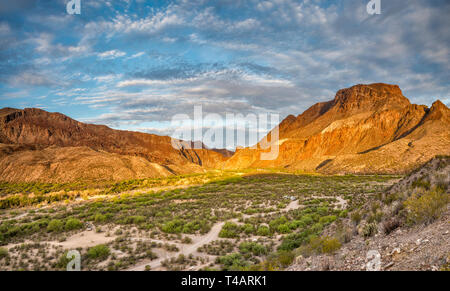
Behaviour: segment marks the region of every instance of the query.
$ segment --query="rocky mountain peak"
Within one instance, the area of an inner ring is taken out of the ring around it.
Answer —
[[[334,106],[338,107],[338,110],[342,112],[362,111],[382,109],[401,108],[410,105],[409,100],[404,96],[399,86],[381,83],[374,83],[376,84],[364,85],[360,84],[349,88],[339,90],[334,100]]]

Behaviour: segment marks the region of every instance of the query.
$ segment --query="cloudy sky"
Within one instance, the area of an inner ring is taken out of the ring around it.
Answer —
[[[202,105],[203,114],[217,113],[224,117],[226,113],[279,113],[281,119],[290,114],[297,115],[315,103],[332,99],[337,90],[361,83],[383,82],[400,85],[404,93],[412,102],[429,105],[437,99],[450,104],[450,1],[442,0],[381,0],[382,15],[369,15],[366,10],[367,0],[326,1],[322,0],[297,1],[293,0],[185,0],[173,1],[151,0],[81,0],[81,15],[69,15],[66,11],[67,0],[1,0],[0,5],[0,107],[37,107],[50,111],[61,112],[81,121],[103,124],[119,129],[129,129],[169,135],[173,133],[172,116],[183,113],[193,115],[195,105]]]

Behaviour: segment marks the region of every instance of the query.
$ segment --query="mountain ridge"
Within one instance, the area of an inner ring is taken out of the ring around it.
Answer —
[[[111,163],[124,163],[124,166],[113,166],[114,170],[109,171],[106,176],[115,176],[118,180],[122,179],[121,175],[115,175],[114,172],[130,172],[122,177],[128,179],[138,177],[180,174],[203,171],[207,168],[219,168],[226,158],[224,154],[219,151],[211,150],[202,145],[197,149],[190,148],[186,142],[174,140],[178,147],[172,147],[172,141],[171,137],[130,131],[116,130],[103,125],[88,124],[80,122],[60,113],[52,113],[36,108],[15,109],[11,108],[0,109],[0,143],[2,147],[0,165],[0,177],[7,180],[46,180],[50,177],[58,177],[58,173],[65,177],[64,181],[70,181],[70,176],[61,173],[68,172],[62,166],[78,168],[82,171],[90,172],[87,168],[87,164],[70,162],[62,157],[70,157],[70,151],[78,155],[77,150],[85,153],[93,164],[102,164],[96,168],[109,168]],[[36,174],[33,166],[38,169],[43,162],[49,165],[57,164],[61,165],[55,168],[43,167],[40,175]],[[13,164],[24,172],[10,175],[10,171],[15,172]],[[31,157],[41,157],[42,161]]]
[[[200,172],[211,169],[282,168],[288,170],[315,171],[330,174],[357,173],[404,173],[439,154],[450,154],[450,110],[439,99],[430,107],[413,104],[404,96],[399,86],[380,83],[366,85],[360,84],[338,91],[332,100],[315,104],[297,116],[289,115],[279,125],[279,140],[272,140],[272,131],[257,145],[257,149],[238,148],[235,153],[221,149],[210,149],[200,142],[175,140],[175,148],[170,137],[131,131],[116,130],[103,125],[88,124],[77,121],[61,113],[52,113],[36,108],[15,109],[11,108],[0,109],[0,180],[11,181],[70,181],[80,179],[111,179],[115,180],[153,177]],[[267,161],[259,159],[263,149],[276,142],[279,147],[279,155],[275,160]],[[199,149],[191,149],[194,144],[199,145]]]
[[[380,83],[365,85],[358,85],[338,91],[332,100],[315,104],[298,116],[289,115],[279,124],[279,153],[278,158],[272,161],[259,160],[259,156],[271,142],[272,131],[266,137],[267,143],[263,139],[258,145],[259,150],[239,149],[235,155],[226,162],[226,168],[230,169],[249,168],[282,168],[296,170],[315,171],[319,170],[326,173],[405,172],[437,154],[448,154],[450,146],[449,117],[449,109],[439,100],[433,103],[431,109],[424,105],[411,104],[409,100],[404,96],[399,86]],[[408,153],[409,161],[396,160],[398,165],[389,169],[389,163],[384,163],[381,156],[370,168],[363,162],[365,154],[371,154],[366,159],[374,161],[373,153],[401,139],[409,139],[408,143],[423,139],[429,137],[418,143],[422,148],[406,149],[399,143],[398,149],[407,152],[414,152],[413,159]],[[427,143],[433,144],[433,140],[428,138],[435,135],[439,145],[434,151],[427,150]],[[344,167],[342,159],[355,161],[352,166],[346,163]]]

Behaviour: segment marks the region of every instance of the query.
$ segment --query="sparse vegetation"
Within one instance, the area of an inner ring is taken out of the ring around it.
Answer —
[[[425,190],[419,191],[415,193],[409,198],[404,203],[406,208],[408,212],[408,221],[412,224],[423,223],[427,224],[432,222],[441,216],[447,205],[450,202],[448,193],[445,193],[443,189],[438,187],[436,187],[430,190]]]
[[[4,248],[0,248],[0,259],[4,258],[8,256],[8,250]]]
[[[54,219],[49,222],[47,227],[47,231],[52,232],[58,232],[62,231],[64,227],[64,223],[60,220],[58,219]]]
[[[96,260],[100,260],[102,261],[108,258],[110,254],[110,250],[108,246],[102,244],[90,248],[87,253],[87,256],[91,259]]]
[[[329,254],[333,253],[338,250],[341,246],[340,242],[337,238],[325,236],[326,237],[318,237],[314,236],[310,238],[309,243],[299,248],[298,252],[304,256],[309,256],[313,254]]]
[[[49,241],[64,242],[83,229],[105,237],[112,237],[110,243],[79,250],[85,259],[84,270],[104,269],[109,270],[121,270],[137,264],[143,260],[152,260],[158,257],[157,252],[169,254],[169,259],[163,261],[162,268],[170,270],[183,270],[202,265],[204,269],[251,270],[280,270],[291,264],[297,248],[309,244],[312,237],[321,238],[321,233],[328,225],[348,217],[349,213],[357,212],[366,199],[364,195],[368,190],[373,195],[383,192],[392,176],[330,176],[263,174],[234,177],[232,172],[224,175],[212,175],[212,177],[227,177],[223,181],[213,180],[199,186],[146,192],[144,186],[153,185],[151,179],[115,184],[114,188],[108,188],[110,193],[104,196],[106,188],[93,191],[99,198],[71,204],[54,204],[28,211],[3,210],[0,226],[0,244],[20,243],[29,238],[44,242]],[[205,257],[179,256],[181,250],[192,243],[191,237],[205,235],[219,222],[225,223],[218,233],[220,238],[197,248]],[[61,269],[64,252],[53,246],[42,245],[19,250],[35,258],[34,252],[45,248],[53,254],[51,259],[39,251],[36,256],[44,258],[46,269]],[[159,179],[155,185],[176,185],[180,181],[204,179],[203,175],[194,175],[190,177]],[[323,241],[320,252],[332,252],[340,243],[341,237]],[[346,209],[335,207],[337,195],[346,201]],[[37,260],[29,263],[29,268],[43,268]],[[7,269],[18,269],[18,265],[11,264]],[[10,258],[11,262],[17,262],[15,255]],[[151,241],[133,241],[140,238]],[[100,264],[108,258],[106,265]],[[281,235],[281,243],[276,239]],[[50,192],[43,195],[49,198]]]

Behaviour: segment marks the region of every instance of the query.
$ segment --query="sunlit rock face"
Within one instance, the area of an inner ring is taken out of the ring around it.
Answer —
[[[0,179],[5,181],[52,181],[63,182],[81,180],[119,180],[152,177],[157,177],[178,174],[201,172],[209,168],[221,168],[229,153],[212,150],[206,148],[190,149],[186,142],[178,142],[178,146],[174,147],[170,137],[136,132],[115,130],[106,126],[81,123],[59,113],[50,113],[40,109],[30,108],[22,110],[10,108],[0,109]]]
[[[406,172],[438,154],[450,154],[450,131],[449,110],[441,101],[436,101],[431,108],[410,103],[398,86],[385,84],[372,84],[370,85],[357,85],[350,88],[339,90],[333,100],[316,104],[297,117],[290,115],[279,124],[279,156],[274,160],[264,160],[260,158],[262,152],[267,150],[239,149],[233,157],[226,162],[226,168],[259,168],[264,167],[323,172],[328,173],[397,173]],[[267,138],[271,144],[271,134],[270,132]],[[262,144],[261,148],[268,148],[267,144]]]

